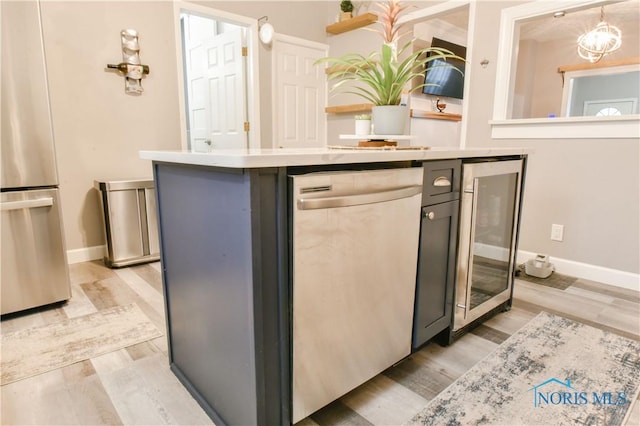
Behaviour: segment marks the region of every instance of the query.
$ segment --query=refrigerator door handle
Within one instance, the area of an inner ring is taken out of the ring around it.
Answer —
[[[41,198],[30,200],[24,200],[8,202],[0,203],[0,211],[7,211],[14,210],[35,208],[42,207],[48,207],[53,205],[53,197],[47,197],[45,198]]]

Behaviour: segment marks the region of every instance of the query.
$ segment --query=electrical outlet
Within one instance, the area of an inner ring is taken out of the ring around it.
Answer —
[[[556,224],[552,224],[551,231],[551,240],[556,241],[563,241],[563,237],[564,227],[563,225]]]

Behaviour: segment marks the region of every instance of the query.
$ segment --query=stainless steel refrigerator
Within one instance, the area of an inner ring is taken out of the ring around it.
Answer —
[[[1,65],[1,185],[0,202],[1,224],[0,269],[1,315],[70,299],[71,293],[63,230],[47,79],[39,1],[6,2],[2,1],[0,7],[2,36]]]

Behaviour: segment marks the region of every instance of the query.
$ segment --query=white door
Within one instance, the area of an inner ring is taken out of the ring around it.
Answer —
[[[326,45],[292,37],[277,35],[273,45],[274,56],[273,61],[273,103],[274,135],[273,146],[277,148],[318,147],[326,146],[326,114],[324,110],[326,103],[326,79],[323,65],[313,65],[317,59],[327,56],[328,49]]]
[[[221,34],[205,37],[201,31],[196,40],[190,38],[186,51],[186,70],[188,85],[188,103],[190,146],[196,151],[205,152],[212,148],[246,148],[248,139],[244,126],[247,115],[244,96],[245,72],[246,66],[243,54],[243,31],[239,28],[234,28]],[[190,23],[192,26],[195,17],[191,15]]]
[[[614,116],[634,114],[636,113],[637,109],[638,98],[629,98],[627,99],[601,100],[587,101],[584,102],[583,112],[583,116]]]

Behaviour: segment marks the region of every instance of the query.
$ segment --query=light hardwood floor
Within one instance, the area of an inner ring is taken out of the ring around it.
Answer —
[[[511,311],[497,315],[449,347],[442,347],[433,343],[303,421],[299,425],[398,425],[410,419],[435,396],[542,310],[557,314],[640,341],[640,296],[637,292],[558,275],[555,280],[537,283],[516,279],[514,306]],[[63,424],[92,425],[142,424],[146,425],[167,424],[195,425],[213,424],[168,369],[166,336],[1,387],[0,425],[40,424],[44,425]],[[113,270],[107,268],[100,262],[87,262],[70,266],[73,296],[67,304],[2,319],[1,333],[52,323],[115,306],[135,302],[156,326],[164,332],[165,324],[159,262]],[[640,425],[640,405],[636,399],[628,425]]]

